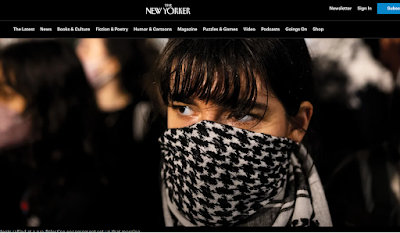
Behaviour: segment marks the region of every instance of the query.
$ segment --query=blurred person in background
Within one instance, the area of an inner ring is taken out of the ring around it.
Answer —
[[[31,40],[11,44],[3,47],[0,51],[0,185],[2,190],[0,201],[1,214],[0,212],[1,226],[24,227],[68,227],[83,226],[92,217],[91,208],[100,190],[100,176],[98,163],[93,152],[93,127],[92,120],[99,117],[93,92],[87,82],[84,71],[72,47],[54,40]]]
[[[399,67],[400,49],[386,49],[395,47],[397,39],[370,39],[366,40],[356,39],[307,39],[309,49],[313,59],[318,100],[319,126],[320,141],[319,150],[324,156],[317,160],[317,164],[324,168],[321,175],[332,215],[333,225],[338,226],[399,226],[400,194],[399,157],[399,103],[398,90],[395,79]]]
[[[158,49],[142,39],[124,39],[84,38],[77,41],[76,52],[83,65],[87,79],[95,93],[97,105],[102,115],[98,123],[97,140],[96,147],[104,176],[102,181],[108,186],[108,196],[105,204],[109,207],[101,209],[109,213],[103,222],[117,226],[155,226],[163,224],[160,195],[158,180],[160,153],[157,140],[162,131],[161,121],[153,119],[151,106],[145,88],[151,84],[145,74],[150,71],[158,54]]]

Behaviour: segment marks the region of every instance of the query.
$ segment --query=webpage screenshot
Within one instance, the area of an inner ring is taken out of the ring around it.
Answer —
[[[380,227],[400,227],[400,3],[380,3],[376,2],[284,3],[264,4],[249,1],[218,5],[211,2],[148,3],[125,5],[113,3],[102,9],[63,6],[63,11],[43,9],[31,14],[0,17],[0,195],[0,231],[154,231],[276,231],[268,227]]]

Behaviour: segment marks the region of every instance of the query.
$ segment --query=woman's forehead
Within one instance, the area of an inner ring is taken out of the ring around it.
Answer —
[[[245,111],[250,110],[255,103],[257,99],[263,96],[267,97],[269,92],[268,87],[268,80],[265,68],[260,61],[256,62],[257,59],[247,59],[248,51],[237,51],[232,49],[228,52],[224,49],[216,50],[205,47],[205,51],[201,52],[191,51],[190,46],[186,52],[179,48],[176,53],[173,48],[167,52],[164,64],[166,64],[164,76],[160,84],[163,91],[163,100],[167,103],[171,101],[184,101],[196,98],[202,100],[213,102],[217,104],[233,108],[239,108]]]
[[[250,86],[254,84],[258,96],[266,96],[272,93],[266,84],[266,80],[258,74],[254,72],[247,72],[243,69],[238,71],[237,73],[233,73],[231,69],[227,71],[222,67],[215,70],[209,75],[207,69],[200,73],[193,69],[187,69],[187,64],[182,64],[180,68],[178,68],[176,62],[172,67],[172,74],[170,77],[170,88],[172,92],[177,91],[176,89],[182,90],[187,87],[188,80],[199,85],[195,88],[198,90],[196,94],[200,96],[202,95],[202,91],[208,91],[216,95],[226,93],[230,95],[234,92],[236,88],[240,89],[239,95],[242,97],[248,93]],[[188,95],[192,95],[192,93],[187,93]],[[233,85],[238,84],[240,85]]]
[[[202,85],[198,86],[198,89],[193,91],[181,91],[180,95],[171,94],[169,101],[175,101],[198,106],[210,106],[222,108],[227,110],[243,112],[249,112],[253,109],[267,110],[269,103],[269,98],[274,96],[272,92],[267,89],[266,85],[262,82],[260,77],[256,76],[255,78],[256,82],[256,89],[255,96],[248,95],[252,88],[247,85],[247,81],[240,75],[230,78],[240,79],[240,89],[236,98],[233,94],[236,88],[233,84],[226,87],[229,89],[217,88],[222,84],[220,79],[224,79],[225,77],[218,76],[218,73],[215,73],[211,81],[210,90],[205,86],[206,81],[202,80]],[[172,76],[171,79],[171,93],[177,93],[174,91],[175,79],[176,77]],[[178,86],[179,89],[183,88],[182,80]],[[202,92],[209,92],[209,98],[205,98],[206,95]],[[225,99],[223,97],[225,93]]]

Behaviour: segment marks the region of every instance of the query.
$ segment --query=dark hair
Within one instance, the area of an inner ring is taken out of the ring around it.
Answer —
[[[32,140],[28,146],[28,150],[23,156],[23,160],[27,161],[32,172],[28,179],[32,190],[31,207],[38,211],[45,206],[52,206],[49,201],[59,198],[65,188],[74,180],[79,180],[82,171],[94,171],[89,167],[94,164],[88,150],[84,150],[90,141],[93,124],[93,120],[98,112],[93,93],[87,81],[82,67],[75,53],[73,47],[55,40],[34,40],[11,45],[0,51],[0,63],[2,67],[2,74],[5,78],[5,83],[23,96],[27,102],[25,114],[30,116],[32,120]]]
[[[156,48],[146,43],[145,39],[105,39],[105,45],[110,56],[115,56],[120,63],[121,67],[119,74],[121,81],[121,87],[125,89],[128,93],[134,96],[142,95],[144,85],[147,85],[143,81],[144,74],[150,71],[153,66],[158,55]]]
[[[86,80],[83,69],[79,61],[71,47],[55,40],[35,40],[31,41],[18,43],[5,48],[0,54],[0,60],[2,67],[2,71],[5,78],[5,83],[23,96],[27,102],[25,114],[32,115],[35,135],[35,140],[50,140],[70,144],[72,140],[83,141],[82,138],[78,138],[87,125],[85,125],[85,113],[94,112],[93,105],[95,102],[91,89]],[[64,141],[57,138],[60,136],[71,136],[72,131],[77,136]]]
[[[262,84],[280,100],[289,116],[296,116],[302,101],[308,101],[313,102],[314,94],[314,86],[311,71],[311,59],[304,39],[170,39],[160,57],[155,73],[160,97],[165,105],[171,100],[182,100],[189,97],[195,96],[201,99],[249,113],[253,106],[257,95],[257,76],[261,77]],[[238,98],[244,98],[244,102],[239,103]],[[245,96],[238,96],[244,93]]]

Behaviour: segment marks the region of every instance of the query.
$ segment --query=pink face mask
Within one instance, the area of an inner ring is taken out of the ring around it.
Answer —
[[[113,79],[114,79],[115,75],[116,74],[108,74],[103,68],[104,66],[108,61],[107,57],[102,59],[98,59],[86,61],[82,62],[83,68],[84,68],[87,79],[90,84],[94,89],[98,89],[100,88]]]
[[[20,144],[21,143],[26,140],[28,136],[31,129],[31,121],[23,117],[17,112],[5,106],[0,104],[0,150],[4,148]]]

